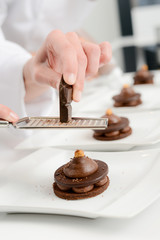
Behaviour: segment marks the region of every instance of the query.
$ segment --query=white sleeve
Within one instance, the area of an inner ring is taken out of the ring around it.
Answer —
[[[0,103],[5,105],[9,107],[19,115],[19,117],[23,117],[31,114],[31,111],[35,115],[39,114],[43,116],[43,109],[47,112],[46,110],[49,104],[50,106],[53,99],[53,95],[55,99],[55,91],[50,90],[42,96],[40,97],[32,103],[26,105],[24,100],[25,92],[25,88],[23,78],[23,68],[25,63],[31,58],[31,54],[15,43],[5,40],[1,27],[5,18],[7,12],[7,8],[5,4],[1,4],[5,2],[3,0],[0,4],[0,7]],[[43,108],[41,106],[41,102],[43,102]]]
[[[1,80],[0,89],[0,103],[5,105],[9,107],[14,111],[21,117],[26,115],[24,99],[25,94],[25,90],[23,78],[23,67],[26,62],[31,56],[31,55],[15,43],[9,42],[1,38],[0,39],[0,82]]]

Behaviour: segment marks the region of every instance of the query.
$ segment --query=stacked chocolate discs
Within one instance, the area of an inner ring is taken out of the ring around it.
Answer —
[[[118,117],[117,115],[113,114],[111,109],[109,109],[105,112],[107,113],[103,116],[101,117],[109,119],[108,120],[108,126],[106,129],[102,130],[95,130],[94,133],[93,137],[97,140],[105,141],[109,141],[116,140],[124,138],[128,136],[132,133],[132,130],[130,126],[129,127],[129,122],[128,118],[122,117]]]
[[[84,155],[84,152],[81,150],[77,150],[74,157],[71,161],[57,169],[54,176],[55,180],[55,181],[53,185],[54,192],[58,197],[69,200],[73,200],[89,198],[93,197],[98,195],[107,189],[109,184],[109,179],[107,175],[108,173],[108,166],[105,162],[98,160],[94,160]]]
[[[134,85],[145,84],[152,84],[154,83],[153,79],[154,75],[148,71],[148,67],[147,65],[143,65],[141,69],[138,71],[136,73],[134,77]]]
[[[120,93],[120,94],[113,96],[113,100],[115,101],[114,106],[115,107],[131,107],[139,105],[142,103],[141,98],[141,94],[135,92],[134,89],[127,84],[125,84],[122,89]]]

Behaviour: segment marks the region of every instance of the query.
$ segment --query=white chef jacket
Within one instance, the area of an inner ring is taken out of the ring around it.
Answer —
[[[82,22],[92,8],[96,5],[96,0],[0,0],[0,103],[9,107],[17,113],[21,117],[28,115],[44,115],[49,114],[49,112],[53,107],[52,103],[56,98],[55,90],[51,89],[47,92],[33,101],[29,104],[24,103],[25,89],[23,79],[23,66],[31,57],[30,52],[34,52],[39,48],[49,32],[55,29],[59,29],[65,32],[78,30],[77,29],[81,26]]]

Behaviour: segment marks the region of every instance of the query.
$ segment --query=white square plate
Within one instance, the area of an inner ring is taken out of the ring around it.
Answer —
[[[133,152],[109,153],[85,152],[86,155],[92,158],[102,160],[108,164],[109,170],[110,185],[106,191],[102,194],[93,198],[89,199],[70,201],[60,199],[54,195],[52,187],[54,173],[57,168],[70,160],[74,153],[73,151],[59,150],[50,148],[46,148],[38,151],[11,165],[10,168],[4,169],[0,174],[0,212],[7,212],[40,213],[58,214],[80,216],[92,218],[101,217],[128,218],[134,216],[143,210],[156,200],[160,195],[160,176],[159,172],[160,166],[160,160],[159,158],[160,150],[149,150]]]
[[[45,131],[42,130],[37,132],[32,136],[31,136],[19,144],[16,148],[19,149],[25,149],[46,147],[50,146],[55,147],[59,147],[67,149],[82,149],[90,151],[117,151],[128,150],[134,147],[154,144],[160,142],[160,111],[155,111],[151,112],[143,112],[123,114],[119,116],[124,116],[128,117],[130,121],[130,125],[133,131],[132,135],[129,136],[123,139],[118,140],[114,141],[99,141],[93,138],[93,130],[55,130],[57,131],[51,130]]]

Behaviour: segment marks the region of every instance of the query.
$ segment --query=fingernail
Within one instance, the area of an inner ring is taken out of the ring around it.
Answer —
[[[73,85],[76,81],[76,75],[72,73],[68,75],[68,84],[69,84]]]
[[[12,112],[10,112],[9,116],[9,120],[12,121],[18,121],[19,118],[18,117],[16,113]]]
[[[77,102],[79,102],[81,98],[81,93],[82,95],[81,91],[77,90],[74,90],[73,95],[73,100]]]

